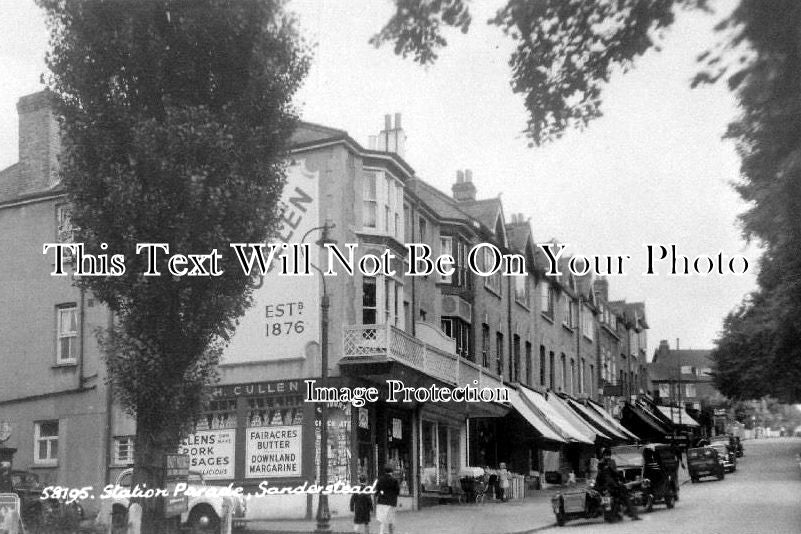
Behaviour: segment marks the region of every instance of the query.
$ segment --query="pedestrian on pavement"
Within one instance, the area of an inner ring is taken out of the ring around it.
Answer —
[[[370,515],[373,508],[372,498],[368,494],[362,493],[353,493],[350,502],[350,511],[354,513],[354,531],[358,534],[369,534],[369,529]],[[359,476],[360,486],[362,490],[366,487],[367,479],[366,475],[363,474]]]
[[[510,476],[505,463],[501,462],[499,466],[498,476],[499,492],[499,497],[502,502],[506,502],[508,499],[508,490],[510,486]]]
[[[378,479],[376,486],[377,501],[376,512],[376,518],[380,523],[379,534],[386,534],[384,533],[394,534],[395,512],[400,488],[398,482],[393,475],[394,469],[392,465],[387,465],[384,470],[384,474]]]

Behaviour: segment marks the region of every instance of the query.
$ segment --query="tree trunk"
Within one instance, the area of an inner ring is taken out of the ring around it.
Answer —
[[[143,492],[149,489],[160,489],[166,487],[164,476],[164,462],[165,454],[177,452],[177,436],[168,429],[159,428],[158,422],[145,417],[138,416],[137,421],[137,427],[135,441],[135,460],[132,489],[138,487]],[[167,521],[163,514],[162,498],[148,497],[131,498],[131,502],[138,502],[142,507],[141,534],[177,534],[177,522],[173,520]]]

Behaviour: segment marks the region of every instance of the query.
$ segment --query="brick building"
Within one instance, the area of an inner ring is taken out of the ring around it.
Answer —
[[[626,437],[596,402],[616,378],[601,355],[615,357],[626,396],[636,394],[644,358],[644,305],[608,302],[608,295],[587,277],[548,277],[529,222],[520,214],[507,219],[499,198],[480,199],[470,170],[457,172],[450,196],[428,185],[403,158],[405,137],[399,117],[387,117],[382,131],[365,147],[340,130],[302,122],[296,132],[284,195],[283,226],[274,240],[287,243],[316,241],[324,224],[334,223],[330,235],[344,251],[353,243],[353,261],[388,251],[405,258],[405,243],[426,243],[435,254],[448,253],[456,260],[453,275],[406,276],[398,263],[396,275],[343,274],[343,261],[312,246],[311,261],[322,269],[337,269],[339,276],[310,275],[300,281],[273,273],[264,274],[254,295],[254,306],[244,315],[223,357],[214,398],[181,448],[211,482],[251,487],[266,479],[273,485],[295,485],[319,477],[319,403],[305,402],[306,380],[321,376],[321,298],[324,292],[331,301],[328,343],[330,386],[377,386],[382,400],[362,406],[329,402],[329,480],[354,481],[360,473],[375,477],[383,463],[395,464],[402,490],[401,507],[422,506],[427,495],[444,487],[457,487],[460,469],[469,465],[495,466],[505,461],[514,472],[582,471],[597,445]],[[45,481],[71,487],[104,484],[131,461],[135,423],[113,403],[93,329],[109,324],[110,312],[63,277],[51,277],[52,259],[41,254],[42,243],[71,239],[69,212],[57,175],[58,134],[45,92],[20,99],[20,162],[0,172],[0,243],[14,251],[0,275],[1,324],[7,337],[0,359],[10,372],[4,373],[0,397],[0,418],[15,428],[8,445],[18,449],[15,467],[39,470]],[[420,388],[473,385],[507,391],[508,399],[477,403],[387,402],[387,379]],[[284,495],[248,505],[251,517],[309,517],[317,504],[303,495]],[[477,266],[487,270],[495,250],[522,257],[530,268],[525,276],[477,275],[468,268],[469,252],[477,248]],[[288,436],[286,455],[263,454],[275,432]],[[333,513],[347,512],[347,495],[331,498]],[[213,451],[193,444],[212,440],[218,444]]]

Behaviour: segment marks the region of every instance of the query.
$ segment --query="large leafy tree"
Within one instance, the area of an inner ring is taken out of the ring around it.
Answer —
[[[81,277],[78,283],[114,311],[114,326],[101,334],[110,380],[121,402],[136,419],[134,482],[160,488],[163,455],[173,451],[204,400],[204,387],[213,379],[221,348],[250,302],[251,283],[226,252],[230,242],[263,242],[276,225],[288,141],[298,119],[290,102],[308,68],[308,54],[280,0],[107,1],[97,0],[38,0],[47,13],[52,48],[47,57],[49,87],[58,97],[63,137],[60,172],[72,206],[78,239],[90,254],[124,253],[127,270],[123,276]],[[197,254],[220,250],[222,276],[170,276],[161,251],[160,276],[145,276],[147,255],[135,250],[136,243],[167,243],[171,253]],[[143,532],[157,531],[153,500],[144,502]]]
[[[741,113],[729,126],[727,136],[735,141],[742,161],[742,180],[736,189],[751,207],[741,217],[745,236],[764,246],[758,292],[728,317],[713,357],[718,361],[717,383],[724,393],[742,399],[772,394],[786,401],[801,402],[801,254],[801,127],[801,31],[801,3],[796,0],[740,0],[733,12],[718,25],[720,42],[699,56],[699,71],[692,84],[726,82],[739,101]],[[512,91],[522,95],[529,115],[525,131],[534,146],[553,141],[570,129],[582,128],[601,115],[603,90],[613,71],[630,69],[644,52],[659,45],[660,33],[673,23],[676,9],[709,10],[715,6],[713,0],[508,0],[488,23],[499,26],[517,46],[509,59]],[[370,41],[377,46],[392,41],[397,53],[425,65],[435,62],[449,28],[467,32],[472,21],[467,0],[395,0],[396,13]]]

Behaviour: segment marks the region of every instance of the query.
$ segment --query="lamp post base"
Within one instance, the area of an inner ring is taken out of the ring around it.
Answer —
[[[316,520],[317,524],[314,533],[331,533],[330,519],[331,517],[328,502],[328,495],[320,495],[318,505]]]

